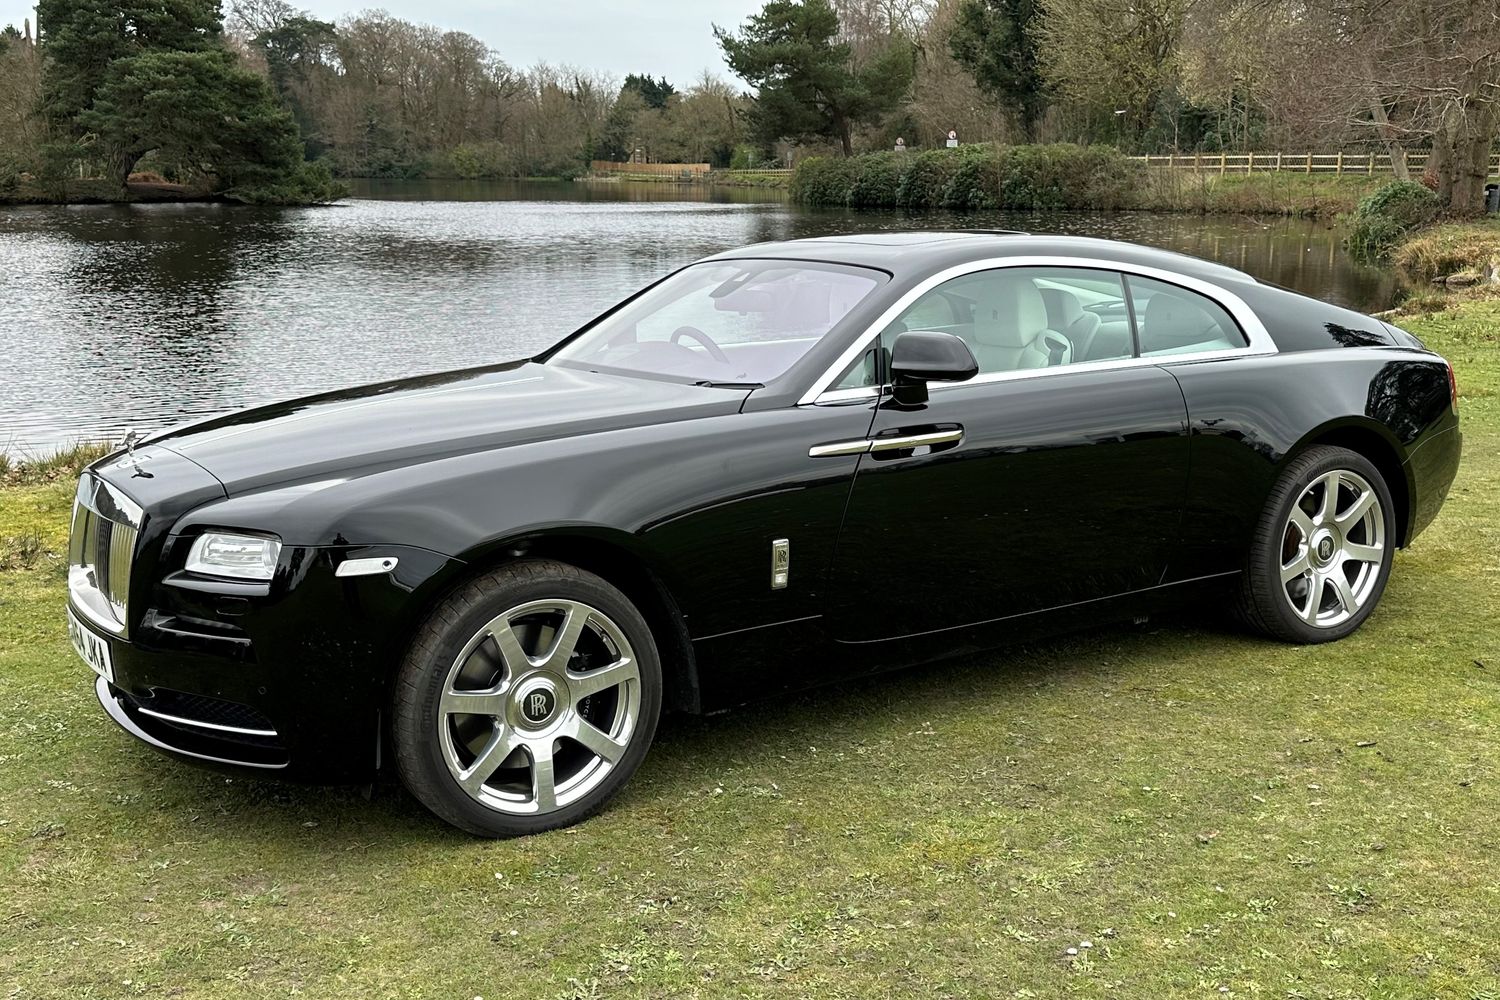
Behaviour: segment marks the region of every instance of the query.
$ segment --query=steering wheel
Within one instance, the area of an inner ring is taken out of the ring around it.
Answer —
[[[702,331],[692,325],[684,325],[679,327],[671,334],[670,342],[678,346],[680,338],[685,337],[694,340],[704,347],[707,352],[715,361],[727,366],[731,364],[730,360],[720,346]]]

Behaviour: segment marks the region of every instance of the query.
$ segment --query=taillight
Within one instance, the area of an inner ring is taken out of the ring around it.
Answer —
[[[1448,378],[1450,389],[1450,396],[1452,409],[1456,414],[1458,407],[1459,394],[1456,379],[1456,374],[1451,362],[1447,362]]]

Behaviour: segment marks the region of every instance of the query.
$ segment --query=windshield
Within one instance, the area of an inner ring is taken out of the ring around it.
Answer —
[[[780,260],[735,260],[696,264],[672,275],[559,349],[551,360],[594,369],[614,370],[720,383],[764,383],[784,373],[863,298],[886,279],[881,272],[852,266]]]

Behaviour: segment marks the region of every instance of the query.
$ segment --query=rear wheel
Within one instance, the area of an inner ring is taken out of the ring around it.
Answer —
[[[603,579],[565,563],[528,559],[501,568],[468,583],[437,608],[423,625],[400,671],[393,709],[397,766],[406,787],[436,814],[460,828],[485,836],[516,836],[571,824],[600,809],[638,767],[652,741],[661,705],[661,672],[654,641],[646,622],[627,598]]]
[[[1240,588],[1240,615],[1255,628],[1285,641],[1307,644],[1336,640],[1354,632],[1373,611],[1385,588],[1393,557],[1395,531],[1392,500],[1387,485],[1374,465],[1356,452],[1331,446],[1314,446],[1289,463],[1271,493],[1256,532]]]

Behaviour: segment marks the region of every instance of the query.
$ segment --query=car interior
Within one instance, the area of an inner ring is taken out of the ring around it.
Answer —
[[[881,334],[880,347],[887,352],[896,336],[909,330],[946,332],[962,338],[973,352],[982,374],[1131,358],[1136,350],[1132,335],[1132,308],[1142,356],[1200,353],[1246,346],[1247,340],[1229,314],[1215,302],[1188,289],[1142,277],[1098,270],[1058,268],[1004,268],[961,276],[934,289],[916,301]],[[845,388],[879,385],[878,358],[872,349],[851,365],[836,387]]]

